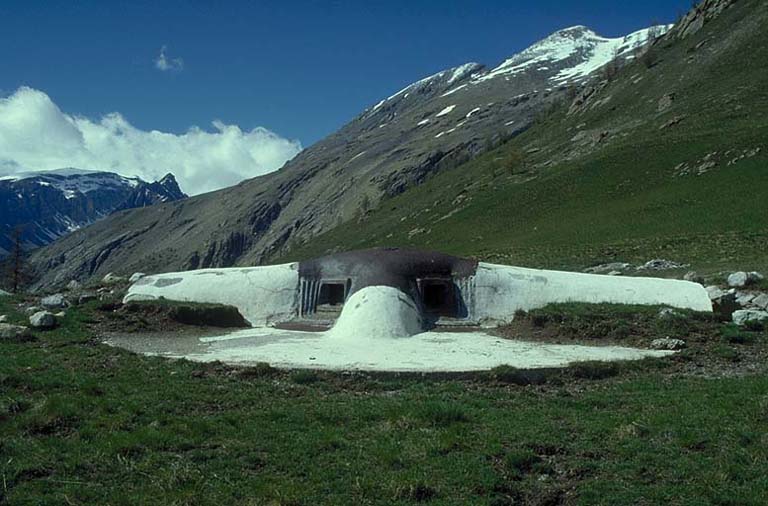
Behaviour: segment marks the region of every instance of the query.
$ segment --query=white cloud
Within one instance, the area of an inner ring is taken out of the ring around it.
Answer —
[[[195,127],[180,135],[153,130],[146,131],[135,128],[120,113],[111,113],[97,121],[63,113],[46,93],[23,86],[7,98],[0,98],[0,175],[29,171],[49,170],[67,167],[109,171],[153,181],[170,171],[176,176],[183,190],[190,194],[197,194],[233,185],[243,180],[274,171],[299,152],[301,145],[260,127],[245,132],[237,126],[214,120],[212,133]]]
[[[155,67],[162,71],[179,71],[183,70],[184,64],[183,59],[179,58],[169,58],[166,54],[167,50],[167,46],[161,46],[160,52],[155,61]]]

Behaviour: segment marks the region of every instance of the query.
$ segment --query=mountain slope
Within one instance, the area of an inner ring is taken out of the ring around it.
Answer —
[[[169,174],[159,181],[147,183],[138,178],[127,178],[114,173],[73,169],[61,169],[52,171],[27,173],[0,177],[0,257],[12,248],[14,230],[20,228],[23,245],[27,250],[43,246],[73,231],[86,226],[109,215],[115,210],[149,206],[163,202],[173,202],[187,197],[180,189],[173,175]]]
[[[488,260],[543,267],[582,268],[591,264],[617,260],[638,262],[660,257],[693,264],[694,268],[713,271],[739,267],[750,269],[768,269],[768,170],[768,67],[768,49],[763,40],[768,28],[768,4],[755,0],[704,2],[639,60],[625,67],[611,79],[594,83],[517,138],[460,167],[439,174],[424,185],[399,195],[353,224],[341,226],[273,260],[304,258],[330,251],[382,245],[427,247]]]
[[[312,238],[379,206],[382,201],[423,183],[433,175],[463,163],[529,128],[536,117],[590,77],[586,70],[600,70],[606,52],[629,61],[655,31],[663,33],[666,27],[642,31],[622,39],[605,39],[582,27],[573,27],[557,33],[529,48],[528,52],[486,72],[479,64],[466,64],[420,80],[365,111],[339,131],[299,154],[279,171],[232,187],[177,203],[114,215],[39,252],[32,258],[38,273],[48,274],[40,283],[61,283],[73,278],[84,278],[117,269],[155,271],[258,264]]]

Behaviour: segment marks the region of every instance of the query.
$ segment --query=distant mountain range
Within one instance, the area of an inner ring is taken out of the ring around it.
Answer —
[[[28,250],[43,246],[65,235],[95,222],[118,210],[149,206],[160,203],[177,201],[188,197],[181,190],[173,175],[169,174],[158,181],[149,183],[137,178],[125,177],[114,173],[67,168],[52,171],[24,173],[0,177],[0,256],[5,255],[14,245],[14,230],[20,230],[23,247]]]

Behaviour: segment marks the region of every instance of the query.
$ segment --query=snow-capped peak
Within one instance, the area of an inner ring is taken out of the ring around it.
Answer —
[[[637,31],[624,37],[614,38],[603,37],[586,27],[579,24],[558,31],[510,58],[497,67],[477,78],[478,82],[502,76],[508,76],[555,63],[574,57],[580,56],[582,61],[562,70],[551,79],[555,81],[577,80],[585,77],[608,63],[617,57],[627,57],[633,51],[647,43],[652,36],[657,37],[666,33],[673,25],[661,25]]]

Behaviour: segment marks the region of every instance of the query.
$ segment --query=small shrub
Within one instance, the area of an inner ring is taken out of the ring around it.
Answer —
[[[724,341],[731,344],[737,344],[741,345],[754,343],[755,339],[754,335],[748,332],[746,332],[734,324],[730,324],[722,327],[721,332]]]
[[[419,483],[400,487],[396,490],[395,498],[399,500],[405,500],[417,502],[426,502],[431,500],[437,496],[437,490],[422,482],[417,482]]]
[[[292,375],[291,379],[294,383],[304,385],[312,384],[320,381],[320,377],[318,375],[315,371],[307,370],[301,370],[303,371],[298,371]]]
[[[447,427],[453,424],[467,422],[468,418],[464,411],[458,406],[454,404],[445,402],[430,402],[423,405],[418,412],[418,417],[435,427]]]
[[[620,371],[619,367],[616,363],[599,361],[586,361],[572,364],[570,368],[575,377],[582,379],[597,380],[604,379],[618,375]]]
[[[273,367],[268,363],[264,362],[260,362],[251,367],[244,368],[238,372],[240,377],[245,378],[257,378],[270,377],[276,375],[279,370]]]

